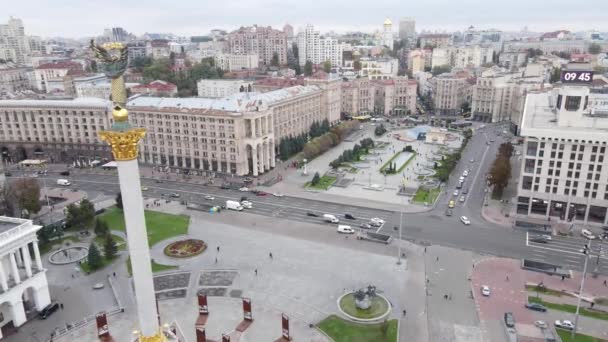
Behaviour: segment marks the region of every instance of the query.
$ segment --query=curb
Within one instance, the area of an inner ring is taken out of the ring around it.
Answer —
[[[337,305],[340,312],[346,319],[352,322],[360,323],[365,324],[373,324],[381,322],[389,316],[393,308],[391,302],[384,296],[380,294],[375,294],[379,297],[385,300],[388,305],[387,311],[375,318],[368,319],[358,318],[350,315],[343,310],[340,306],[340,302],[342,298],[350,294],[354,294],[352,292],[342,294],[337,300]]]

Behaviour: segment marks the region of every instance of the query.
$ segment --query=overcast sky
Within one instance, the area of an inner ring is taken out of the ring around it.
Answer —
[[[415,17],[417,32],[422,29],[444,31],[462,30],[473,24],[476,28],[495,28],[505,30],[521,30],[525,25],[532,31],[546,31],[559,29],[608,31],[608,0],[395,0],[189,0],[0,0],[2,11],[0,22],[5,22],[10,15],[23,19],[27,35],[77,37],[100,35],[104,28],[118,26],[138,35],[147,32],[170,32],[181,35],[203,35],[213,28],[232,30],[249,24],[270,25],[279,28],[289,22],[295,29],[308,23],[313,24],[323,32],[331,30],[342,32],[354,30],[372,31],[379,29],[387,16],[393,20],[395,31],[400,17]]]

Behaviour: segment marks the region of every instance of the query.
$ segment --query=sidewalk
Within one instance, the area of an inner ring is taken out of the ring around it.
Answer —
[[[493,200],[489,199],[488,202],[488,206],[483,206],[481,212],[483,219],[491,223],[505,227],[510,228],[513,226],[513,214],[510,209],[510,205],[508,203],[506,206],[501,203],[497,200]],[[509,211],[506,212],[510,217],[505,217],[505,206]]]

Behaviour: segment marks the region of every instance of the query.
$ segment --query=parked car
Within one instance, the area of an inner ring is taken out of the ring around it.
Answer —
[[[582,229],[581,234],[584,237],[590,240],[592,240],[596,238],[595,236],[590,230],[586,229]]]
[[[513,314],[510,312],[506,312],[504,315],[504,321],[506,326],[510,328],[512,328],[515,326],[515,322]]]
[[[466,197],[465,196],[461,196],[459,199],[459,202],[463,203],[464,202],[465,202]]]
[[[307,212],[307,216],[314,217],[318,217],[319,215],[315,213],[311,212]]]
[[[337,231],[338,233],[349,234],[354,234],[355,231],[354,230],[351,226],[345,225],[338,225]]]
[[[574,329],[574,325],[571,321],[567,320],[561,320],[563,321],[557,320],[554,323],[555,327],[556,327],[567,330],[572,330]]]
[[[466,189],[463,189],[462,194],[466,194],[464,195],[468,194],[468,188],[464,188]]]
[[[459,190],[456,189],[453,193],[453,197],[454,195],[455,197],[459,195]]]
[[[541,329],[545,329],[548,328],[548,324],[544,321],[538,320],[539,321],[535,321],[534,324],[537,327]]]
[[[344,216],[346,219],[355,220],[357,219],[351,214],[346,213],[345,215],[344,213]]]
[[[41,319],[45,319],[51,315],[53,313],[59,309],[59,304],[55,302],[56,303],[52,303],[47,306],[41,311],[40,310],[39,316]]]
[[[481,288],[481,291],[482,295],[487,297],[490,296],[491,292],[489,286],[485,285],[484,284]]]
[[[462,223],[466,225],[470,225],[471,223],[471,221],[465,216],[461,216],[460,219]]]
[[[529,303],[525,304],[526,309],[527,308],[534,311],[545,312],[547,311],[547,308],[544,306],[538,303]]]
[[[447,209],[446,210],[445,215],[448,216],[452,216],[453,214],[453,210],[449,208]]]
[[[373,227],[370,224],[366,223],[362,223],[360,226],[360,228],[366,229],[370,229]]]

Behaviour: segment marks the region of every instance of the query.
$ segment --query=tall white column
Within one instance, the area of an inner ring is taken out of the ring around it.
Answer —
[[[255,121],[255,119],[250,119],[251,134],[251,138],[254,139],[256,138]]]
[[[35,304],[38,311],[41,311],[47,306],[51,303],[50,295],[49,291],[48,286],[43,286],[35,290],[33,295]]]
[[[37,241],[34,241],[32,242],[33,246],[35,259],[36,265],[38,271],[42,271],[43,269],[43,267]]]
[[[11,312],[14,326],[18,327],[26,322],[26,317],[24,309],[23,301],[21,300],[17,300],[19,301],[12,302],[11,305]]]
[[[154,336],[159,330],[157,311],[148,241],[145,223],[143,201],[137,159],[125,161],[117,161],[120,188],[124,205],[123,210],[133,274],[133,280],[137,304],[137,312],[142,336]]]
[[[28,248],[26,243],[26,245],[22,246],[21,249],[22,254],[24,261],[25,269],[27,277],[30,278],[32,277],[31,258]]]
[[[3,266],[1,261],[0,263],[0,284],[2,288],[2,289],[5,293],[8,289],[8,283],[6,274]]]
[[[11,266],[11,272],[13,279],[17,285],[18,284],[22,281],[21,280],[20,277],[15,258],[15,254],[14,252],[10,252],[9,255]]]
[[[275,148],[274,139],[270,144],[270,165],[273,169],[275,166],[276,159],[275,152]]]
[[[257,152],[257,148],[252,148],[252,163],[253,171],[252,169],[253,175],[254,176],[258,176],[258,161]]]

